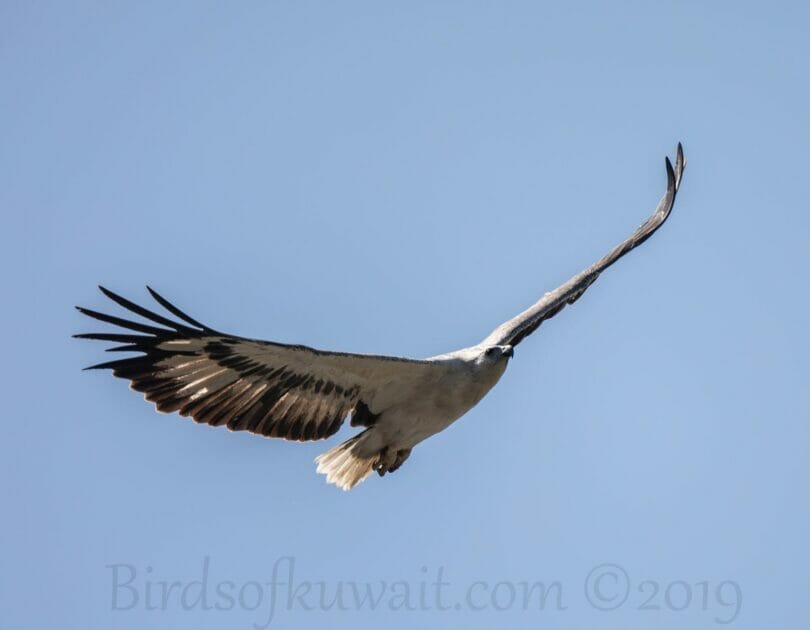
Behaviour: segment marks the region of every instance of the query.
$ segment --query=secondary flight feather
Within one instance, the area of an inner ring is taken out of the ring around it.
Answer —
[[[516,346],[544,322],[578,299],[605,269],[650,237],[666,221],[672,209],[685,167],[682,145],[678,144],[675,165],[666,159],[667,188],[655,211],[637,230],[605,256],[499,327],[476,345],[423,360],[396,357],[323,351],[305,346],[250,339],[218,331],[196,321],[149,287],[150,296],[174,318],[151,311],[100,286],[101,291],[115,303],[150,323],[143,323],[79,307],[81,313],[124,330],[118,332],[80,333],[74,337],[117,343],[108,351],[139,354],[98,364],[86,369],[111,369],[114,376],[124,378],[161,412],[177,412],[200,423],[295,441],[321,440],[335,434],[348,417],[352,426],[364,427],[361,432],[316,458],[318,472],[325,474],[328,481],[348,491],[375,471],[381,476],[399,469],[418,443],[450,425],[480,401],[503,374]]]

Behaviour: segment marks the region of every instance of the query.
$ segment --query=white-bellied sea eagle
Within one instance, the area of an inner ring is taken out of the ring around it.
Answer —
[[[149,325],[78,307],[80,313],[119,327],[126,332],[85,333],[74,336],[123,344],[109,350],[141,353],[135,356],[102,363],[86,369],[103,368],[126,380],[161,412],[177,412],[200,423],[295,441],[322,440],[336,433],[348,416],[351,426],[364,427],[358,434],[316,458],[318,472],[325,474],[328,481],[348,491],[375,471],[381,476],[400,467],[417,444],[447,427],[478,403],[500,379],[516,346],[547,319],[578,299],[605,269],[650,237],[669,218],[686,164],[680,143],[674,167],[666,158],[667,188],[654,213],[629,237],[600,260],[539,299],[534,305],[501,325],[476,345],[422,360],[397,357],[323,351],[304,346],[250,339],[219,332],[191,318],[150,288],[151,296],[176,319],[157,314],[101,287],[104,294],[124,308],[150,321]]]

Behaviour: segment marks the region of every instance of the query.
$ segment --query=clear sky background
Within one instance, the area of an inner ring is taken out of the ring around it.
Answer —
[[[699,628],[734,617],[734,628],[801,628],[807,620],[810,414],[807,280],[810,11],[800,2],[331,3],[327,2],[5,2],[0,3],[0,190],[4,333],[0,625],[4,628],[249,628],[265,626],[271,609],[269,582],[293,566],[295,584],[324,581],[329,601],[343,580],[345,610],[324,611],[311,593],[307,611],[279,585],[271,627],[390,628]],[[472,343],[617,244],[651,212],[665,187],[664,159],[682,139],[690,162],[672,219],[655,237],[611,269],[581,299],[521,344],[504,378],[485,400],[450,429],[419,446],[400,472],[344,494],[315,474],[313,457],[352,434],[348,427],[325,443],[295,444],[205,428],[155,411],[109,374],[79,369],[106,358],[101,344],[72,340],[70,334],[99,328],[73,310],[73,304],[108,310],[97,283],[145,302],[147,282],[206,324],[232,333],[334,349],[426,357]],[[207,562],[207,605],[174,589],[162,611],[157,582],[202,580]],[[353,605],[350,582],[389,589],[375,611]],[[553,591],[542,611],[535,598],[524,611],[520,584],[539,581]],[[444,611],[436,610],[433,591],[419,604],[420,582],[433,583],[442,570]],[[391,610],[404,583],[417,610]]]

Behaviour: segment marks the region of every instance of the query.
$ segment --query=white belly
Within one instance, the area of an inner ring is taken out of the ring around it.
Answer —
[[[422,383],[415,387],[412,394],[386,409],[374,426],[380,445],[401,449],[409,449],[430,436],[442,431],[476,405],[483,397],[499,380],[506,368],[506,362],[501,362],[481,370],[466,370],[449,372],[443,379],[429,383]]]

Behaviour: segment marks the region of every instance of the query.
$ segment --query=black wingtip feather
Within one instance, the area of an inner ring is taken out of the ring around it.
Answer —
[[[156,336],[162,336],[168,333],[172,333],[176,331],[159,328],[135,322],[121,318],[109,315],[81,307],[76,307],[79,312],[89,317],[124,328]]]
[[[82,333],[72,335],[73,338],[106,341],[125,343],[146,343],[154,341],[154,337],[146,335],[133,335],[121,333]]]
[[[686,164],[686,160],[684,155],[682,143],[680,141],[678,144],[677,151],[675,168],[676,178],[676,189],[679,188],[680,184]]]
[[[99,363],[101,364],[97,364],[85,367],[81,370],[85,371],[92,370],[107,369],[107,366],[103,363]]]
[[[159,294],[153,289],[147,285],[147,289],[153,298],[162,306],[170,312],[184,321],[207,332],[214,332],[213,330],[189,316],[171,303]]]
[[[191,329],[184,325],[169,319],[140,306],[100,285],[97,287],[104,295],[124,308],[151,321],[171,328],[179,332],[191,332]]]
[[[675,183],[675,173],[671,162],[669,157],[665,157],[665,164],[667,173],[668,183],[668,188],[673,189],[674,191]]]

